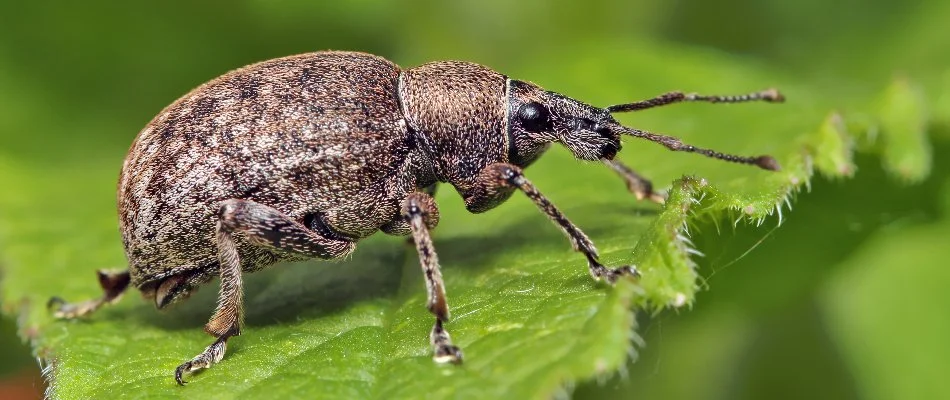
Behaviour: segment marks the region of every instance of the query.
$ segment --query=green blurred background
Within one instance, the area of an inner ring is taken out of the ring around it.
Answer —
[[[191,88],[227,70],[259,60],[320,49],[351,49],[379,54],[407,67],[435,59],[471,59],[525,80],[517,71],[538,69],[538,60],[572,59],[592,43],[647,43],[658,45],[703,47],[760,65],[828,96],[827,104],[847,108],[881,92],[895,75],[912,77],[925,87],[950,81],[950,7],[945,0],[840,0],[739,0],[433,1],[284,1],[26,2],[4,0],[0,5],[0,168],[4,158],[40,163],[116,157],[124,152],[135,133],[160,109]],[[933,176],[915,185],[897,183],[882,171],[877,157],[859,156],[857,178],[846,181],[815,180],[810,193],[801,194],[789,221],[781,229],[725,228],[721,235],[699,235],[701,272],[713,290],[701,293],[693,310],[645,318],[642,333],[649,344],[623,376],[577,386],[575,395],[587,398],[935,398],[948,395],[947,365],[929,365],[914,352],[950,352],[939,332],[948,332],[946,296],[936,295],[946,289],[950,237],[948,167],[939,157],[950,154],[946,121],[929,127],[935,142]],[[35,361],[16,335],[14,321],[0,320],[0,399],[40,395],[42,387]],[[550,89],[584,87],[585,76],[576,74],[542,82]],[[609,52],[589,61],[591,76],[613,57]],[[712,224],[699,230],[714,232]]]

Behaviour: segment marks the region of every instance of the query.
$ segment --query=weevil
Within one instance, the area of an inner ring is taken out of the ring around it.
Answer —
[[[242,276],[282,261],[308,259],[341,259],[355,250],[358,241],[378,231],[393,235],[411,235],[424,273],[428,309],[436,318],[429,337],[435,362],[460,363],[463,356],[445,328],[450,314],[437,254],[429,233],[440,220],[432,195],[438,183],[452,184],[470,213],[487,212],[520,190],[565,234],[576,251],[584,255],[592,278],[613,284],[619,277],[639,275],[634,266],[607,267],[600,263],[593,242],[541,193],[522,172],[555,143],[563,144],[579,160],[600,161],[617,173],[636,197],[662,203],[665,195],[653,189],[651,182],[613,158],[621,149],[621,136],[647,139],[674,151],[691,152],[722,160],[778,171],[779,165],[771,156],[743,157],[693,146],[669,136],[623,126],[612,117],[613,113],[636,111],[682,102],[738,103],[752,101],[781,102],[784,97],[773,89],[737,96],[709,96],[672,92],[642,101],[599,108],[466,61],[436,61],[405,70],[382,57],[356,52],[325,51],[273,59],[234,70],[194,89],[164,109],[136,137],[122,166],[117,195],[119,226],[128,263],[127,271],[97,271],[103,297],[73,304],[55,297],[48,303],[56,318],[76,318],[117,301],[131,284],[160,309],[184,299],[203,284],[220,277],[218,304],[204,330],[215,338],[209,346],[173,371],[177,383],[184,385],[183,375],[218,363],[225,355],[227,341],[242,332]]]

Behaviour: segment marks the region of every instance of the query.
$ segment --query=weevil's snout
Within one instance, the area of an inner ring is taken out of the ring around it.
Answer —
[[[557,136],[557,140],[567,147],[578,159],[594,161],[614,158],[621,149],[621,127],[606,110],[600,109],[566,97],[556,96],[552,109],[554,131]]]
[[[569,129],[561,138],[562,143],[571,150],[574,155],[580,159],[593,161],[607,159],[613,159],[622,148],[619,132],[613,127],[617,125],[607,114],[606,118],[593,119],[585,117],[573,117],[568,125]]]

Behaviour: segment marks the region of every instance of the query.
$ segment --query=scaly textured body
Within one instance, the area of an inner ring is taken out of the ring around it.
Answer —
[[[217,274],[217,252],[214,239],[219,203],[230,198],[246,199],[265,204],[303,223],[306,216],[321,216],[331,231],[353,239],[368,236],[398,216],[400,205],[408,193],[435,182],[430,166],[407,127],[397,95],[400,68],[382,58],[359,53],[332,52],[307,54],[263,62],[233,71],[197,88],[165,109],[139,134],[130,151],[121,174],[118,196],[121,230],[131,270],[132,285],[142,286],[179,273],[205,272],[206,280]],[[241,242],[242,270],[252,271],[292,255]]]
[[[198,87],[163,110],[137,135],[123,166],[118,189],[119,224],[129,264],[129,271],[97,273],[104,297],[74,304],[55,297],[49,302],[56,316],[70,318],[90,314],[104,305],[117,301],[131,284],[159,308],[183,299],[214,276],[221,277],[217,308],[204,329],[217,340],[174,371],[177,383],[184,385],[183,374],[216,364],[225,356],[227,339],[242,333],[243,275],[285,259],[338,259],[351,253],[359,240],[380,230],[393,235],[412,235],[426,282],[427,307],[436,317],[429,337],[435,361],[461,363],[462,353],[444,328],[450,317],[438,258],[429,231],[437,225],[440,214],[431,195],[437,182],[452,184],[471,212],[486,212],[520,190],[568,237],[574,249],[585,256],[591,276],[613,283],[622,276],[638,276],[634,266],[609,268],[599,263],[595,245],[521,173],[556,141],[566,147],[579,159],[604,162],[624,179],[629,190],[639,197],[662,203],[664,196],[654,191],[650,182],[613,158],[621,148],[621,134],[647,139],[673,150],[700,153],[710,157],[776,170],[779,166],[770,156],[740,157],[687,145],[672,137],[624,127],[611,117],[612,112],[634,111],[685,101],[732,102],[783,100],[774,89],[740,96],[699,96],[673,92],[644,101],[599,108],[506,76],[480,65],[458,61],[433,62],[405,70],[380,57],[355,52],[318,52],[266,61],[235,70]]]

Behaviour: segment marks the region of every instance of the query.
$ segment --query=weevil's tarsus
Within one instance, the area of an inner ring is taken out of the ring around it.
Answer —
[[[212,365],[221,361],[226,353],[227,341],[230,337],[238,334],[237,332],[233,333],[229,332],[220,336],[202,352],[190,360],[177,367],[175,371],[175,380],[179,385],[183,386],[188,382],[183,379],[183,374],[193,372],[202,369],[210,368]]]
[[[735,103],[757,101],[763,101],[773,103],[777,103],[784,102],[784,96],[774,88],[761,91],[742,95],[702,95],[694,93],[687,94],[677,91],[666,93],[650,99],[625,104],[611,105],[605,109],[610,112],[623,112],[638,111],[671,104],[683,102]]]
[[[52,311],[54,318],[67,319],[71,319],[86,316],[94,312],[103,306],[117,302],[128,288],[130,281],[129,270],[114,271],[116,270],[98,270],[97,275],[100,285],[104,292],[102,297],[77,303],[69,303],[59,297],[53,297],[48,300],[47,307]]]
[[[232,199],[222,202],[219,208],[216,235],[220,279],[221,283],[217,307],[215,312],[205,327],[206,332],[217,337],[215,341],[196,357],[180,365],[175,372],[176,381],[183,385],[182,374],[200,369],[208,368],[222,359],[226,350],[227,338],[240,335],[243,316],[242,303],[243,295],[241,262],[233,234],[241,232],[251,244],[314,258],[330,259],[343,257],[354,250],[355,242],[325,237],[271,207],[247,200]]]
[[[626,276],[630,276],[638,279],[641,275],[638,269],[632,265],[621,266],[616,268],[609,268],[599,263],[596,257],[589,254],[585,254],[588,260],[589,270],[592,276],[596,280],[602,280],[612,285],[621,277]]]
[[[505,186],[520,190],[553,222],[563,231],[570,241],[574,250],[583,254],[588,260],[589,271],[596,280],[603,280],[610,284],[615,283],[620,276],[640,276],[635,267],[631,266],[622,266],[614,269],[603,266],[598,260],[598,252],[592,241],[537,189],[523,174],[520,168],[511,164],[498,163],[487,166],[481,173],[480,182],[492,182],[499,186]]]
[[[443,323],[449,320],[450,314],[437,254],[434,248],[429,231],[437,225],[439,217],[439,212],[432,197],[428,193],[416,192],[409,195],[403,203],[401,213],[404,219],[408,223],[416,248],[425,279],[427,296],[427,309],[437,317],[430,335],[430,342],[433,347],[433,358],[436,362],[457,364],[462,362],[462,352],[458,347],[452,344],[449,334],[443,327]]]
[[[654,191],[651,181],[639,174],[629,167],[617,160],[612,160],[604,159],[603,162],[620,176],[624,180],[629,191],[634,194],[638,200],[646,199],[659,204],[664,204],[668,194]]]
[[[430,342],[434,349],[433,356],[434,361],[441,364],[447,363],[456,364],[461,364],[463,359],[463,354],[460,348],[452,344],[449,333],[443,327],[443,322],[437,319],[430,334]]]

